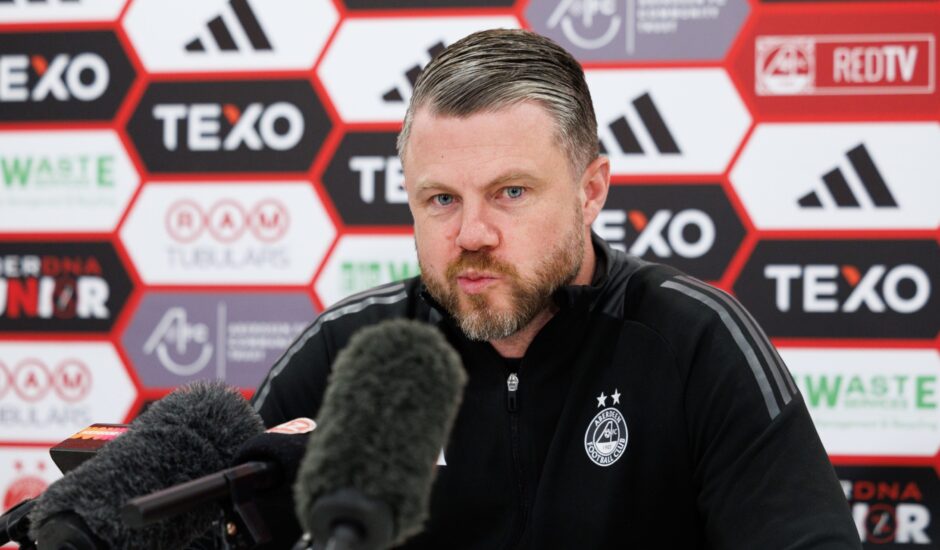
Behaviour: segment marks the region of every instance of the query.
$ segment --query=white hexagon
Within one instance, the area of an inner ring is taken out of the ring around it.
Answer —
[[[934,456],[940,448],[940,355],[933,349],[837,349],[781,348],[780,353],[791,371],[806,403],[827,452],[836,455],[897,456]]]
[[[62,342],[22,343],[0,342],[0,375],[7,376],[7,386],[0,386],[0,432],[5,440],[19,442],[47,442],[56,443],[93,423],[120,423],[124,421],[137,397],[137,391],[113,346],[107,342]]]
[[[113,231],[140,182],[139,175],[129,159],[119,138],[113,130],[80,130],[36,131],[7,131],[0,135],[0,231],[41,233],[72,231]]]
[[[0,3],[0,20],[4,23],[34,23],[57,22],[111,21],[118,17],[127,0],[103,0],[72,2],[67,1],[39,2],[24,0]]]
[[[378,285],[418,275],[419,270],[413,235],[346,235],[341,237],[326,263],[315,284],[315,289],[325,308],[348,296]]]
[[[145,67],[151,72],[213,72],[247,70],[310,69],[324,46],[339,17],[331,0],[281,0],[277,2],[257,0],[202,0],[198,2],[187,0],[140,0],[133,3],[123,21],[124,26]]]
[[[934,229],[940,224],[940,186],[936,180],[940,170],[940,125],[930,122],[894,123],[832,123],[762,124],[757,126],[731,172],[731,182],[757,227],[765,230],[788,229]]]
[[[475,31],[493,28],[519,28],[518,19],[506,16],[487,17],[436,17],[369,19],[349,19],[342,23],[318,70],[319,76],[344,121],[401,122],[411,95],[414,78],[430,60],[436,48],[446,46]]]
[[[308,284],[335,236],[334,227],[310,182],[162,183],[146,183],[119,234],[142,278],[147,284],[256,284],[299,285]]]
[[[50,458],[48,449],[32,447],[1,447],[0,452],[0,513],[4,513],[21,501],[38,496],[52,483],[63,476]],[[15,548],[11,545],[4,545],[3,548]]]
[[[722,174],[751,124],[751,117],[728,76],[723,69],[596,69],[586,71],[586,78],[593,97],[600,141],[610,160],[613,174],[632,175],[661,174]]]

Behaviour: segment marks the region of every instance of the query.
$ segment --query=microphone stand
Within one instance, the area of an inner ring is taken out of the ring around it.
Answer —
[[[276,472],[267,464],[260,462],[250,462],[201,477],[142,496],[130,500],[122,509],[122,518],[130,527],[139,528],[184,513],[206,503],[223,499],[222,506],[221,535],[227,547],[235,550],[248,549],[273,540],[270,531],[262,518],[255,501],[258,492],[272,487],[275,483]]]
[[[37,502],[38,498],[23,500],[0,516],[0,547],[8,542],[13,542],[19,544],[21,550],[36,550],[35,542],[30,539],[28,535],[30,524],[28,515]]]

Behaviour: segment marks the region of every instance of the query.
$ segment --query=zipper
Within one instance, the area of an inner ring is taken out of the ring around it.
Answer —
[[[518,409],[518,392],[519,380],[518,376],[515,372],[511,372],[507,380],[507,408],[509,412],[516,412]]]
[[[509,413],[511,441],[511,449],[513,468],[517,483],[519,506],[519,513],[518,518],[514,525],[507,548],[515,548],[524,533],[527,523],[528,508],[525,497],[524,476],[519,445],[519,401],[518,392],[520,380],[517,372],[510,372],[506,380],[507,394],[507,409]]]

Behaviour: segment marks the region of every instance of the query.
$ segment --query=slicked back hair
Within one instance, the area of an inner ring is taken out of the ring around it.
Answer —
[[[524,30],[495,29],[473,33],[452,44],[435,56],[417,79],[397,144],[399,155],[403,159],[415,113],[418,109],[427,108],[436,116],[466,117],[483,112],[492,112],[524,102],[534,102],[543,107],[555,122],[557,143],[566,152],[573,175],[579,175],[598,155],[597,125],[592,102],[581,66],[568,52],[546,37]]]

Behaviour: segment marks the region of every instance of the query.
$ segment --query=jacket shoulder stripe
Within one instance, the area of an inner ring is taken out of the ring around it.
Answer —
[[[382,294],[378,291],[366,292],[350,298],[323,312],[312,325],[305,330],[294,342],[275,364],[267,375],[254,400],[254,407],[256,411],[260,410],[269,392],[271,383],[286,366],[294,355],[305,345],[307,341],[318,333],[324,323],[330,322],[349,314],[356,313],[374,304],[387,305],[397,303],[407,298],[407,292],[402,284],[380,289]],[[385,295],[388,291],[400,291],[391,295]]]
[[[674,281],[666,281],[660,286],[670,289],[675,290],[702,303],[717,313],[719,317],[744,355],[761,392],[771,420],[779,414],[780,408],[774,395],[767,377],[753,349],[745,337],[738,323],[725,308],[715,300],[699,291]]]
[[[741,324],[747,329],[752,341],[756,342],[766,364],[770,369],[780,394],[783,398],[784,405],[788,404],[792,395],[796,395],[797,391],[782,360],[776,352],[759,326],[747,310],[736,300],[723,291],[688,276],[679,276],[678,279],[696,287],[706,294],[710,295],[725,304],[726,307],[736,314]]]

